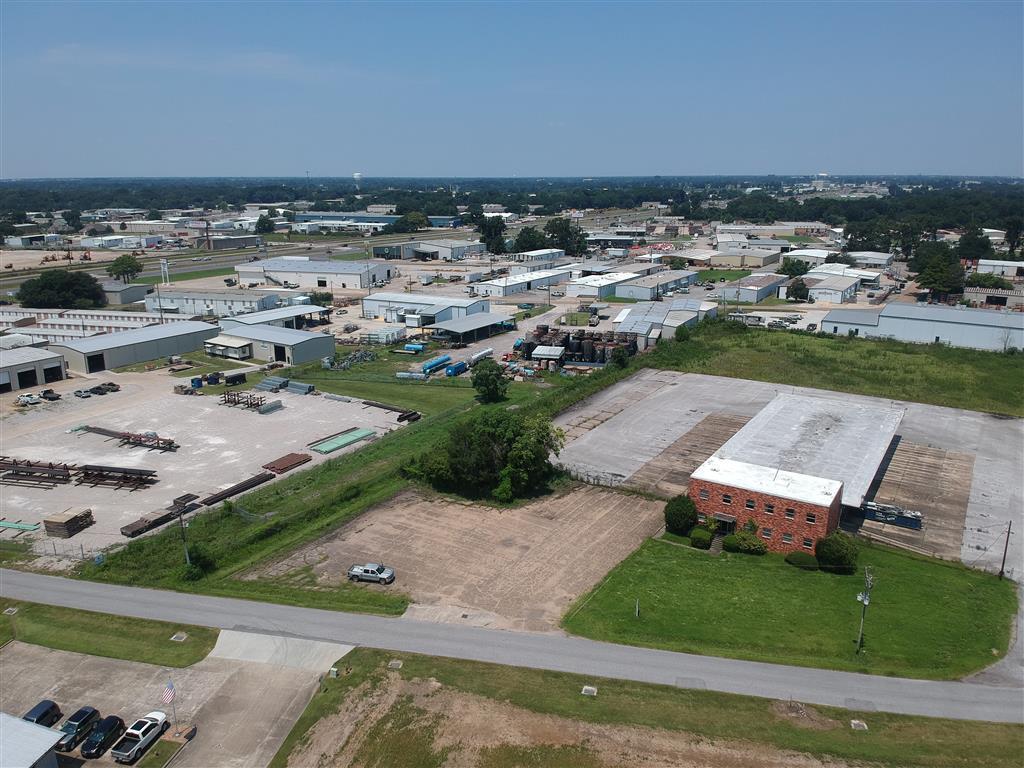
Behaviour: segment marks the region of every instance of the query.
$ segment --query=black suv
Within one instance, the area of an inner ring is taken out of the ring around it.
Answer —
[[[81,708],[69,717],[63,724],[60,729],[62,736],[56,745],[57,751],[67,752],[73,750],[92,730],[100,719],[100,713],[95,708],[86,706]]]
[[[125,730],[125,725],[122,719],[113,715],[109,715],[97,723],[83,744],[81,750],[82,756],[90,759],[99,757],[122,736]]]
[[[53,700],[42,700],[27,713],[22,717],[26,721],[47,727],[50,727],[60,720],[62,713],[58,705]]]

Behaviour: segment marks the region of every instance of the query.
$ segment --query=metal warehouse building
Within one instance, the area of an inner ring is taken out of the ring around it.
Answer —
[[[455,297],[431,294],[382,292],[370,295],[362,299],[362,317],[370,319],[378,318],[390,323],[401,323],[408,327],[421,327],[489,311],[490,305],[488,299]]]
[[[518,274],[477,283],[472,286],[480,294],[486,296],[506,296],[531,290],[544,288],[564,282],[569,279],[573,271],[573,267],[567,266]]]
[[[775,294],[777,287],[788,281],[788,276],[771,273],[758,273],[741,278],[722,287],[718,291],[722,299],[727,301],[757,303]]]
[[[221,334],[206,341],[204,347],[208,354],[235,359],[253,358],[269,362],[281,362],[292,365],[315,361],[333,355],[335,351],[334,338],[329,335],[267,325],[246,325],[225,319]]]
[[[808,287],[808,296],[816,302],[843,303],[854,301],[861,281],[855,276],[846,277],[834,275],[821,278],[805,278],[805,282]]]
[[[640,274],[612,272],[604,274],[587,276],[574,279],[569,282],[566,291],[568,296],[578,297],[595,298],[599,299],[615,295],[617,285],[639,278]]]
[[[891,265],[894,259],[893,255],[889,253],[868,251],[852,251],[845,254],[853,259],[855,267],[885,269]]]
[[[450,261],[457,261],[486,253],[486,247],[484,243],[465,240],[442,239],[437,240],[373,246],[372,255],[376,258],[408,260],[412,259]]]
[[[62,380],[65,376],[65,361],[63,356],[59,353],[44,349],[28,346],[0,350],[0,393],[23,389],[28,389]]]
[[[832,334],[862,336],[868,338],[887,338],[916,343],[939,343],[951,346],[1002,352],[1010,348],[1024,349],[1024,313],[932,305],[918,305],[889,303],[881,311],[831,310],[821,322],[821,331]]]
[[[234,268],[240,282],[255,282],[276,284],[293,283],[304,289],[350,289],[369,288],[373,283],[391,279],[394,269],[388,265],[370,261],[340,261],[312,260],[306,257],[280,257],[238,265]]]
[[[300,329],[308,324],[319,324],[319,320],[328,316],[332,310],[321,306],[306,304],[293,305],[233,316],[230,320],[239,324],[252,325],[266,325],[294,329]]]
[[[437,323],[427,326],[433,338],[460,343],[472,343],[516,328],[516,320],[512,317],[487,312],[483,312],[468,316]]]
[[[749,248],[714,251],[712,261],[713,266],[722,266],[732,268],[760,268],[779,263],[781,258],[779,251]]]
[[[1024,262],[1017,261],[981,259],[978,263],[977,272],[981,274],[993,274],[1007,278],[1013,281],[1019,281],[1024,280]]]
[[[662,295],[693,284],[697,279],[698,273],[686,270],[669,270],[644,276],[628,282],[620,284],[615,287],[615,296],[622,298],[630,298],[640,300],[650,300]]]
[[[152,360],[173,355],[179,355],[202,349],[204,341],[217,335],[218,327],[199,321],[182,321],[158,325],[154,325],[127,331],[93,336],[74,341],[67,341],[52,345],[50,349],[63,355],[67,362],[67,368],[78,373],[91,373]]]
[[[267,310],[275,308],[280,298],[275,294],[246,291],[171,291],[163,290],[158,294],[152,294],[146,297],[146,309],[151,312],[180,313],[195,316],[209,315],[224,316]]]

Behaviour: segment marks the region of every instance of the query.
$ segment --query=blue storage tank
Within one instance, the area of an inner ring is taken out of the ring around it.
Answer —
[[[428,374],[443,367],[451,361],[451,357],[448,355],[443,355],[427,361],[421,367],[422,372]]]
[[[468,370],[468,366],[466,362],[460,361],[446,367],[445,372],[446,376],[453,377],[458,375]]]
[[[413,343],[406,343],[403,348],[407,351],[418,352],[422,352],[425,348],[425,344]]]

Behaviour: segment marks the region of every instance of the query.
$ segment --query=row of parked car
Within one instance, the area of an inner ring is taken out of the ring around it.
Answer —
[[[61,752],[70,752],[81,745],[81,757],[89,759],[100,758],[109,748],[111,756],[117,763],[133,764],[169,727],[166,713],[157,710],[137,719],[128,728],[120,717],[113,715],[102,717],[99,711],[93,707],[85,706],[76,711],[61,724],[59,730],[62,735],[55,748]],[[23,720],[47,727],[54,727],[63,717],[60,707],[52,700],[47,699],[40,702],[24,715]]]
[[[38,395],[29,393],[19,395],[16,401],[18,405],[26,406],[37,405],[45,401],[56,401],[61,399],[61,395],[52,389],[46,389],[41,391]],[[120,385],[113,382],[106,382],[87,389],[80,389],[73,392],[74,396],[80,398],[88,398],[94,395],[105,395],[112,392],[116,392],[121,389]]]

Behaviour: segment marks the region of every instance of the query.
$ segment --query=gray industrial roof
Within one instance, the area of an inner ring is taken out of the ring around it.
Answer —
[[[926,321],[1015,328],[1024,327],[1024,314],[1004,312],[996,310],[972,309],[964,307],[960,308],[940,305],[890,303],[882,310],[881,315],[887,318],[891,317],[904,319]]]
[[[331,338],[324,334],[266,325],[244,325],[235,323],[231,321],[225,320],[222,325],[222,334],[238,338],[262,341],[289,346],[293,346],[317,338]]]
[[[0,349],[0,367],[4,367],[60,358],[60,354],[52,351],[30,346],[23,346],[9,349]]]
[[[482,243],[473,241],[450,239],[440,239],[436,240],[422,241],[416,244],[419,246],[435,246],[449,248],[455,248],[471,246],[482,245]]]
[[[216,332],[215,326],[199,321],[184,321],[148,326],[131,330],[106,334],[101,334],[71,341],[64,341],[53,344],[84,354],[89,354],[120,347],[205,331]]]
[[[827,313],[822,322],[823,325],[830,322],[860,324],[877,326],[879,315],[882,313],[878,310],[833,309]]]
[[[272,271],[308,272],[322,274],[332,273],[339,274],[363,274],[378,265],[374,262],[366,261],[317,261],[279,257],[258,262],[237,265],[236,271],[246,271],[256,267],[261,267],[264,272]]]
[[[843,399],[782,393],[778,395],[716,452],[718,457],[841,481],[843,485],[843,505],[860,507],[904,415],[905,409]]]
[[[487,302],[487,298],[469,298],[449,296],[440,294],[378,292],[364,297],[362,301],[380,301],[395,304],[400,306],[451,307],[469,307],[482,301]]]
[[[463,318],[458,318],[427,326],[427,328],[447,331],[453,333],[465,333],[490,326],[513,321],[512,317],[488,312],[469,315]]]
[[[785,275],[770,273],[756,273],[741,278],[731,283],[726,287],[752,288],[761,287],[766,287],[783,283],[788,279]]]
[[[0,740],[0,765],[13,768],[28,767],[35,765],[63,736],[59,731],[26,721],[8,714],[0,712],[0,733],[4,736]]]
[[[680,281],[696,274],[695,272],[686,270],[668,270],[654,273],[640,277],[634,280],[629,281],[626,285],[635,286],[656,287],[662,285]]]
[[[310,314],[329,312],[329,309],[318,305],[304,305],[300,304],[261,311],[236,315],[232,316],[232,320],[242,324],[251,325],[263,324],[278,320],[283,320]]]

